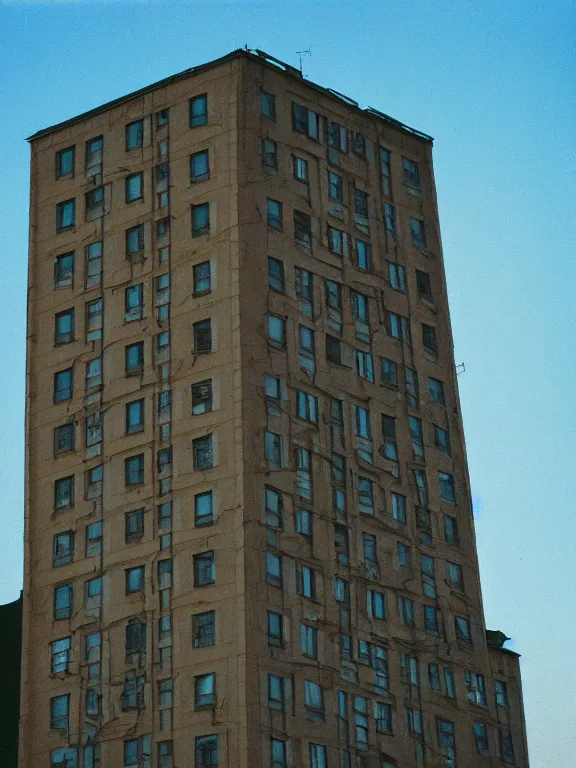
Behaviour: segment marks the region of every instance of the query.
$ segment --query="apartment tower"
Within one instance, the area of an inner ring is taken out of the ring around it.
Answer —
[[[32,135],[27,380],[26,534],[20,768],[380,768],[528,766],[518,661],[500,632],[486,635],[432,168],[432,138],[302,77],[301,72],[259,51],[238,50]]]

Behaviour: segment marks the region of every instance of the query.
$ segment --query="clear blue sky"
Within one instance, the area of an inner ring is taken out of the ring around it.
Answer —
[[[576,688],[574,681],[576,523],[575,494],[576,295],[575,210],[576,103],[574,38],[576,15],[573,2],[389,0],[354,3],[230,2],[159,4],[116,2],[4,3],[0,0],[1,208],[4,228],[0,256],[0,326],[3,330],[3,363],[0,369],[0,474],[3,492],[3,535],[0,539],[0,603],[16,598],[21,585],[25,328],[28,181],[28,149],[24,136],[130,91],[248,44],[297,65],[297,51],[312,47],[303,69],[309,77],[435,136],[435,168],[457,361],[467,365],[460,383],[472,483],[487,625],[513,636],[513,647],[521,653],[532,768],[570,768],[576,753]]]

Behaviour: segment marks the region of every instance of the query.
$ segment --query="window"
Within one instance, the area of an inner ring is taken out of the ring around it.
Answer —
[[[411,567],[411,550],[410,546],[397,542],[397,551],[398,563],[400,567],[404,567],[408,568]]]
[[[72,614],[73,600],[73,584],[65,584],[55,588],[54,593],[53,613],[56,620],[70,618]]]
[[[144,125],[143,120],[137,120],[128,124],[125,129],[126,151],[132,151],[142,147],[143,145]]]
[[[305,183],[308,183],[309,177],[308,165],[308,161],[302,158],[297,157],[293,155],[293,168],[294,176],[296,179]]]
[[[264,139],[262,142],[262,156],[264,169],[268,171],[274,171],[278,170],[277,146],[275,141],[268,139]]]
[[[75,199],[71,199],[60,203],[56,207],[56,230],[58,232],[70,229],[75,226]]]
[[[356,154],[362,156],[366,156],[366,140],[365,136],[361,133],[357,131],[351,131],[350,138],[350,142],[352,151]]]
[[[126,414],[126,425],[125,423],[126,434],[132,434],[138,432],[143,431],[144,427],[144,399],[140,399],[127,404],[125,405]]]
[[[102,270],[102,242],[95,242],[86,247],[86,288],[100,283]]]
[[[296,243],[306,248],[311,248],[312,242],[312,231],[311,218],[308,214],[295,210],[293,213],[294,235]]]
[[[126,204],[143,198],[143,173],[136,173],[126,177],[125,184],[125,196]]]
[[[50,729],[62,729],[68,732],[69,718],[69,705],[70,695],[60,695],[50,699]]]
[[[282,587],[282,568],[281,557],[267,551],[266,556],[266,580],[268,584],[278,587]]]
[[[324,720],[324,706],[323,693],[322,689],[318,684],[308,680],[305,680],[305,710],[307,718],[315,721]]]
[[[451,504],[455,504],[456,502],[455,498],[454,479],[452,475],[446,473],[440,472],[438,473],[439,479],[440,497]]]
[[[308,501],[312,501],[313,492],[312,491],[312,465],[311,452],[303,448],[296,448],[296,465],[297,469],[296,488],[297,494],[302,498]]]
[[[356,249],[357,263],[358,269],[365,271],[372,271],[373,267],[371,244],[357,239],[355,241]]]
[[[469,620],[463,617],[455,616],[455,628],[456,636],[457,640],[463,643],[467,644],[471,644],[471,637],[470,624]]]
[[[142,372],[144,365],[144,347],[143,342],[137,342],[137,343],[129,345],[125,347],[125,373],[128,375]]]
[[[158,506],[157,511],[157,519],[158,529],[163,531],[166,530],[170,530],[172,523],[172,517],[171,502],[164,502]]]
[[[340,334],[342,328],[342,290],[341,285],[335,282],[326,280],[324,284],[325,286],[325,298],[328,326]]]
[[[356,748],[364,750],[368,749],[368,698],[361,696],[353,696],[354,719],[356,742]]]
[[[433,298],[431,290],[430,278],[428,273],[418,270],[416,270],[416,281],[418,293],[421,299],[426,301],[433,302]]]
[[[193,292],[194,296],[197,296],[209,293],[211,290],[211,275],[210,262],[208,261],[193,266]]]
[[[436,691],[440,691],[441,689],[440,674],[438,665],[431,662],[428,666],[428,671],[429,685],[431,690]]]
[[[143,283],[125,288],[125,322],[126,322],[143,318]]]
[[[311,768],[328,768],[327,755],[327,751],[325,746],[312,743],[309,744],[310,764]]]
[[[103,303],[102,298],[86,303],[86,340],[89,341],[97,340],[102,338],[103,310]]]
[[[284,265],[282,261],[268,256],[268,281],[270,287],[282,293],[285,293]]]
[[[409,194],[420,197],[421,195],[421,191],[420,172],[419,165],[404,157],[402,159],[403,163],[404,183]]]
[[[160,476],[164,472],[171,472],[172,458],[172,446],[164,448],[157,451],[156,457],[157,467],[157,471]]]
[[[309,317],[313,316],[313,274],[307,270],[296,267],[295,270],[296,294],[299,300],[299,311]]]
[[[307,566],[301,565],[297,565],[297,579],[298,583],[297,590],[299,594],[309,599],[315,599],[316,595],[315,582],[315,573],[313,569]]]
[[[71,637],[66,637],[51,643],[51,673],[65,672],[68,671],[70,657],[71,643]]]
[[[451,759],[451,765],[455,766],[455,727],[453,722],[442,720],[437,720],[438,744],[439,748],[444,749],[446,754]]]
[[[191,385],[192,407],[192,415],[199,415],[213,411],[212,410],[212,380],[208,379]]]
[[[191,183],[195,183],[207,180],[210,178],[209,158],[209,150],[205,150],[195,153],[190,156],[190,179]]]
[[[271,345],[279,348],[284,349],[286,345],[286,323],[285,319],[272,315],[268,315],[268,340]]]
[[[430,399],[434,402],[445,406],[445,400],[444,396],[443,383],[435,378],[428,378],[428,391]]]
[[[328,190],[329,198],[339,203],[343,202],[343,177],[331,171],[328,171]]]
[[[473,731],[477,753],[484,756],[489,756],[489,745],[487,728],[485,724],[476,722],[473,726]]]
[[[193,557],[194,569],[194,586],[197,587],[210,585],[214,583],[216,574],[215,566],[214,551],[208,551],[196,555]]]
[[[408,318],[391,312],[388,315],[388,324],[389,332],[392,337],[403,341],[409,345],[411,345],[411,338],[410,327]]]
[[[391,496],[392,498],[392,514],[394,519],[403,524],[407,524],[406,501],[406,497],[400,494],[392,492]]]
[[[346,127],[335,122],[330,121],[328,124],[328,140],[329,146],[334,148],[342,152],[347,152],[347,131]]]
[[[213,507],[213,498],[212,491],[207,491],[194,496],[194,522],[197,527],[208,525],[212,525],[214,522]]]
[[[218,738],[216,735],[195,737],[195,746],[196,768],[218,768]]]
[[[281,412],[282,389],[281,380],[277,377],[266,375],[264,390],[266,398],[266,408],[269,415],[280,416]]]
[[[268,708],[283,711],[285,707],[285,702],[284,679],[280,676],[268,674]]]
[[[312,394],[297,390],[297,414],[299,418],[316,423],[318,422],[318,398]]]
[[[281,232],[283,228],[283,221],[282,204],[278,201],[270,199],[267,199],[267,222],[268,226]]]
[[[504,762],[511,763],[515,762],[514,750],[513,746],[512,735],[510,730],[499,728],[499,745],[501,758]]]
[[[61,344],[68,343],[74,340],[74,308],[55,314],[55,331],[54,344]]]
[[[195,470],[209,469],[213,467],[213,438],[212,433],[203,437],[195,439],[192,444],[193,454],[193,465]]]
[[[196,205],[192,205],[191,211],[192,221],[192,237],[198,237],[210,233],[209,202]]]
[[[397,234],[397,224],[395,207],[390,204],[384,204],[384,217],[385,227],[386,231],[390,232],[392,237],[396,240]]]
[[[54,431],[54,455],[58,454],[73,451],[75,447],[75,422],[71,422],[55,428]]]
[[[61,150],[56,153],[56,178],[60,178],[74,175],[75,157],[75,147],[74,146]]]
[[[374,702],[374,716],[376,723],[376,731],[380,733],[393,733],[393,710],[390,704],[378,702]]]
[[[51,752],[51,757],[50,768],[77,768],[78,764],[77,762],[78,752],[76,748],[60,748]]]
[[[340,339],[332,336],[326,335],[326,359],[330,361],[335,363],[342,364],[342,347]]]
[[[132,672],[126,675],[124,679],[124,687],[121,699],[121,704],[122,710],[135,709],[144,709],[144,693],[145,675],[137,675]],[[142,744],[141,750],[142,760],[142,766],[146,765],[144,761],[150,753],[150,742],[147,741]],[[125,742],[125,755],[126,753],[126,747],[129,742]],[[141,737],[142,741],[150,737]],[[139,763],[134,764],[139,765]]]
[[[215,611],[212,610],[193,615],[192,622],[193,648],[197,648],[213,646],[215,643]]]
[[[396,434],[396,418],[386,415],[382,415],[382,429],[384,444],[384,457],[393,462],[398,462],[398,454]]]
[[[298,508],[295,514],[295,527],[298,534],[310,537],[312,536],[313,529],[312,514],[309,510]]]
[[[380,147],[379,150],[380,170],[382,189],[383,194],[388,195],[390,194],[390,180],[391,176],[390,151]]]
[[[319,115],[303,106],[293,102],[292,105],[292,117],[293,129],[298,132],[306,135],[310,138],[317,140],[320,138],[320,119]]]
[[[208,113],[207,94],[202,94],[190,99],[190,127],[196,127],[206,125],[208,121]]]
[[[374,368],[372,355],[361,350],[355,349],[356,367],[358,376],[372,383],[374,382]]]
[[[445,540],[450,544],[454,545],[458,545],[459,541],[457,524],[457,520],[453,517],[446,515],[444,517],[444,528]]]
[[[214,707],[216,703],[215,680],[215,672],[203,675],[197,676],[194,679],[194,697],[195,709],[210,708]]]
[[[429,355],[436,359],[438,356],[438,348],[436,335],[436,331],[434,327],[426,324],[422,324],[422,341],[424,349]]]
[[[84,582],[84,606],[85,610],[90,610],[101,607],[102,597],[102,577],[97,577],[92,579],[91,579]]]
[[[145,652],[146,648],[146,620],[136,619],[128,621],[125,628],[125,651],[127,657],[137,653]]]
[[[270,611],[267,611],[267,628],[268,646],[281,647],[283,646],[283,622],[282,615],[278,613]]]
[[[449,585],[452,590],[462,593],[464,593],[463,569],[461,565],[449,562],[446,563],[447,569],[447,576]]]
[[[173,768],[173,742],[169,740],[167,741],[158,742],[158,768]]]
[[[328,240],[328,245],[330,252],[342,256],[348,256],[348,233],[334,227],[328,226],[327,232]]]
[[[362,514],[373,515],[374,513],[374,499],[373,482],[367,478],[359,477],[358,480],[359,510]]]
[[[433,425],[434,427],[434,439],[435,447],[442,452],[450,456],[451,452],[450,443],[448,431],[442,428],[437,425]]]
[[[74,504],[74,475],[55,480],[54,491],[54,505],[56,510],[66,509],[72,507]]]
[[[156,123],[157,129],[169,123],[169,108],[165,108],[156,112]]]
[[[69,368],[54,374],[54,393],[53,398],[55,403],[62,402],[72,398],[73,390],[73,368]]]
[[[138,485],[144,483],[144,454],[139,454],[125,459],[124,463],[125,467],[125,486],[131,486]]]
[[[268,464],[269,468],[279,468],[282,463],[282,439],[279,434],[266,430],[265,433],[265,457]]]
[[[483,675],[469,670],[465,670],[465,679],[468,701],[481,706],[486,706],[486,698],[485,679]]]
[[[99,521],[86,526],[86,535],[85,556],[90,557],[98,555],[102,552],[103,540],[102,525],[102,521]]]
[[[419,388],[417,372],[413,368],[405,367],[405,374],[406,396],[409,405],[416,408],[419,404]]]
[[[456,692],[454,674],[452,669],[448,667],[444,667],[444,678],[446,690],[446,694],[448,698],[455,699],[456,697]]]
[[[277,120],[276,119],[276,110],[275,95],[261,90],[261,114],[266,117],[273,121]]]
[[[58,567],[72,562],[74,557],[74,534],[71,530],[63,533],[57,534],[53,537],[53,558],[52,567]]]
[[[416,458],[424,459],[424,447],[422,425],[421,419],[413,416],[409,416],[408,419],[413,451]]]
[[[278,739],[271,739],[271,768],[287,768],[287,759],[286,742]]]
[[[139,541],[142,537],[144,533],[144,509],[140,509],[125,514],[125,543],[129,543]]]
[[[434,566],[434,558],[426,555],[421,555],[420,559],[422,583],[424,595],[431,598],[436,598],[437,595]]]
[[[193,327],[194,352],[210,352],[212,349],[212,339],[211,320],[207,319],[194,323]]]
[[[151,735],[145,735],[135,739],[126,740],[124,743],[124,768],[149,768],[151,759]],[[137,682],[135,678],[125,678],[125,691],[127,690],[126,685],[126,681],[130,679],[128,687],[130,698],[134,703],[122,708],[124,709],[130,706],[136,706],[137,696]]]
[[[140,254],[144,249],[144,226],[140,224],[126,230],[125,239],[126,237],[126,255],[131,256]]]
[[[372,617],[372,618],[384,620],[386,618],[385,603],[385,597],[383,593],[373,590],[367,590],[367,609],[368,615]]]
[[[495,697],[496,705],[506,709],[509,707],[508,700],[507,686],[505,682],[497,680],[494,680]]]
[[[398,384],[397,363],[391,359],[383,358],[381,360],[381,379],[382,383],[396,388]]]
[[[317,629],[313,627],[304,624],[300,624],[300,629],[301,651],[303,655],[313,659],[317,659]]]
[[[362,535],[363,555],[365,562],[374,563],[378,563],[377,552],[377,540],[375,535],[364,533]]]
[[[54,287],[60,287],[69,286],[73,284],[74,260],[74,251],[56,256],[54,263]]]
[[[424,222],[411,216],[409,224],[410,228],[411,241],[414,246],[421,248],[426,248],[426,242]]]
[[[438,635],[439,633],[439,628],[438,615],[437,611],[434,607],[430,606],[424,606],[424,625],[426,632]]]
[[[129,569],[125,569],[125,580],[126,594],[142,591],[144,587],[144,574],[145,570],[144,566],[137,566]]]
[[[368,208],[368,196],[366,192],[355,187],[354,192],[354,209],[356,217],[356,223],[359,223],[358,219],[367,221],[369,213]]]
[[[405,268],[401,265],[389,262],[388,264],[391,287],[395,290],[406,293],[407,292],[406,273]]]
[[[398,611],[400,623],[409,626],[415,626],[414,604],[413,600],[403,597],[398,597]]]

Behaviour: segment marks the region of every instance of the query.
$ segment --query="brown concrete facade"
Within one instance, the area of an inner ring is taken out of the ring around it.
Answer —
[[[32,136],[27,389],[26,534],[20,768],[207,767],[248,768],[370,768],[528,764],[517,658],[487,647],[432,167],[430,138],[303,80],[295,70],[274,65],[260,54],[240,51]]]

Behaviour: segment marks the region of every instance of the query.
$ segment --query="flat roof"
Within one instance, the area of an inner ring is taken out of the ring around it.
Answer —
[[[300,70],[260,50],[237,49],[224,56],[204,64],[189,68],[177,74],[168,77],[66,120],[41,130],[27,137],[27,141],[32,142],[45,136],[99,114],[129,101],[183,79],[189,78],[198,73],[217,66],[234,59],[243,56],[261,63],[298,79],[312,89],[361,113],[372,116],[420,139],[429,142],[433,141],[432,137],[406,125],[399,121],[371,107],[361,109],[356,101],[332,89],[323,87],[311,81],[304,78]]]

